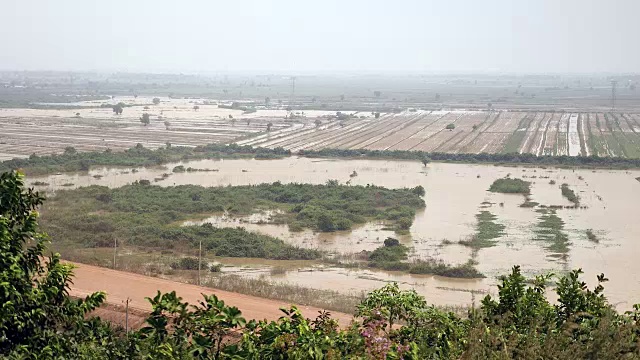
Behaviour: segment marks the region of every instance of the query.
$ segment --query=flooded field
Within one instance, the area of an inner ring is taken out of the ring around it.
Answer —
[[[253,136],[277,136],[304,129],[315,128],[314,119],[328,115],[335,115],[335,111],[310,110],[297,112],[296,119],[287,119],[289,112],[283,109],[262,108],[252,112],[235,109],[219,108],[216,100],[161,98],[158,104],[153,104],[153,97],[123,97],[107,100],[86,101],[64,104],[39,104],[57,107],[48,109],[10,108],[0,109],[0,161],[20,157],[26,157],[34,153],[40,155],[60,153],[69,145],[80,151],[124,150],[140,143],[149,148],[155,148],[170,143],[176,145],[193,146],[214,143],[227,143]],[[122,114],[116,116],[111,107],[121,102],[125,104]],[[145,126],[139,120],[145,112],[150,115],[150,124]],[[371,116],[370,112],[357,115],[364,117]],[[84,108],[71,108],[77,105]]]
[[[93,184],[116,187],[144,179],[161,186],[192,184],[207,186],[242,185],[279,181],[286,182],[324,183],[331,178],[354,185],[373,184],[392,188],[422,186],[426,189],[426,209],[418,213],[408,236],[395,236],[411,248],[413,257],[438,259],[451,264],[464,263],[471,259],[477,262],[477,269],[486,275],[486,279],[464,280],[377,271],[323,267],[287,266],[283,272],[273,272],[274,262],[253,261],[244,263],[225,261],[224,271],[251,277],[262,277],[309,286],[351,292],[377,288],[387,281],[397,281],[405,287],[414,287],[434,304],[468,304],[495,290],[496,276],[507,272],[512,265],[519,264],[530,275],[549,271],[560,272],[579,267],[586,271],[585,279],[594,284],[596,274],[603,272],[612,280],[606,284],[606,293],[620,308],[627,309],[640,298],[640,283],[632,279],[640,276],[640,264],[636,260],[640,227],[635,222],[640,205],[632,200],[640,198],[640,171],[581,170],[433,163],[424,168],[419,162],[370,160],[328,160],[291,157],[279,160],[205,160],[182,163],[186,167],[215,170],[208,172],[172,173],[173,164],[157,168],[126,169],[98,168],[86,173],[55,175],[29,179],[30,183],[40,182],[35,188],[49,192]],[[218,226],[243,226],[250,230],[280,237],[286,241],[302,246],[322,249],[337,254],[350,254],[380,246],[386,237],[395,235],[374,222],[353,229],[354,231],[316,234],[310,231],[291,233],[285,225],[265,224],[269,213],[241,219],[218,215],[206,220]],[[536,238],[541,215],[539,207],[521,207],[525,196],[493,193],[487,191],[492,182],[508,175],[531,182],[531,200],[546,206],[557,207],[556,214],[564,223],[563,231],[568,237],[568,251],[561,253],[550,249],[545,241]],[[497,217],[495,222],[505,226],[504,235],[500,236],[493,247],[474,249],[458,244],[474,235],[478,229],[476,215],[481,211],[489,211]],[[565,182],[580,198],[580,208],[564,208],[572,205],[561,193],[560,186]],[[590,228],[600,241],[590,241],[586,235]],[[357,176],[349,177],[355,171]]]

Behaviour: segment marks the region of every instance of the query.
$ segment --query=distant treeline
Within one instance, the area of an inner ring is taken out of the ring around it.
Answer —
[[[32,155],[28,158],[8,160],[0,163],[0,173],[14,170],[21,169],[29,175],[40,175],[60,172],[87,171],[93,166],[125,166],[134,167],[160,165],[171,162],[205,159],[224,158],[234,158],[253,157],[261,159],[279,158],[291,155],[290,151],[279,148],[272,149],[247,146],[215,144],[193,147],[177,147],[169,144],[165,147],[154,150],[146,148],[139,144],[134,147],[122,152],[107,151],[79,152],[73,147],[67,147],[63,154],[42,156]]]
[[[609,168],[625,169],[632,168],[640,168],[640,159],[633,158],[587,156],[538,156],[531,154],[520,154],[516,153],[504,154],[497,154],[481,153],[477,154],[465,153],[449,153],[396,150],[339,149],[323,149],[321,150],[300,150],[297,155],[309,157],[336,157],[355,158],[362,157],[382,159],[398,159],[407,160],[449,162],[469,163],[520,164],[578,167]]]
[[[274,149],[233,144],[210,144],[196,147],[168,146],[152,150],[139,144],[132,148],[121,152],[110,151],[79,152],[73,147],[66,148],[63,154],[40,156],[34,154],[25,159],[14,159],[0,162],[0,173],[20,169],[30,175],[41,175],[59,172],[86,171],[93,166],[129,166],[134,167],[159,165],[173,162],[204,159],[233,158],[275,159],[293,155],[291,151],[280,147]],[[490,154],[486,153],[474,154],[463,153],[457,154],[435,152],[431,153],[419,151],[349,149],[323,149],[321,150],[301,150],[295,155],[309,157],[360,158],[414,160],[426,163],[430,161],[468,163],[488,163],[500,165],[526,165],[572,167],[606,168],[621,169],[640,168],[640,159],[614,157],[584,156],[571,157],[567,156],[537,156],[530,154]]]

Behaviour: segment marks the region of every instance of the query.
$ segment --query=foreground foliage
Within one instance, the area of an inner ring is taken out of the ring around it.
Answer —
[[[558,301],[549,302],[545,296],[551,275],[536,277],[531,286],[516,265],[509,275],[500,278],[497,298],[488,296],[464,318],[428,305],[424,298],[412,290],[403,290],[395,283],[369,293],[356,308],[354,322],[341,328],[329,313],[322,312],[313,320],[308,319],[295,307],[282,310],[283,316],[275,321],[246,320],[238,308],[228,305],[215,295],[205,295],[197,305],[186,304],[175,292],[163,294],[159,292],[150,301],[152,309],[143,328],[126,334],[113,325],[86,315],[104,301],[104,293],[92,294],[84,300],[71,300],[66,291],[71,279],[71,268],[60,263],[56,254],[44,261],[46,237],[37,230],[37,206],[43,201],[39,195],[24,189],[22,178],[14,173],[0,175],[0,259],[2,266],[0,276],[0,357],[11,359],[272,359],[606,359],[640,359],[640,305],[631,312],[620,314],[608,303],[603,293],[604,275],[598,276],[598,284],[593,290],[580,280],[581,270],[571,271],[556,282],[555,293]]]

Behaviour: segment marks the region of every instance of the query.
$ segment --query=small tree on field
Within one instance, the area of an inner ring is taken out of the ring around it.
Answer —
[[[316,127],[319,127],[322,123],[322,121],[320,119],[316,119],[314,123]]]
[[[197,105],[196,105],[193,107],[194,111],[200,110],[198,109],[201,108]]]
[[[77,153],[77,150],[73,147],[71,146],[67,146],[69,147],[65,147],[64,152],[65,155],[73,155]]]
[[[380,118],[380,112],[375,112],[374,114],[374,118],[376,119]]]
[[[156,97],[152,99],[152,101],[154,105],[158,105],[160,103],[160,99]]]
[[[442,96],[438,93],[436,93],[435,98],[436,101],[440,101],[441,97]]]
[[[236,120],[235,118],[232,118],[231,121],[232,126],[235,126]]]
[[[121,115],[123,112],[123,106],[122,106],[119,104],[116,105],[112,107],[113,111],[116,115]]]
[[[233,115],[229,114],[228,117],[229,119],[233,119]]]
[[[150,115],[147,113],[143,113],[141,117],[140,118],[140,122],[146,126],[150,124]]]
[[[374,95],[377,99],[378,98],[381,96],[381,92],[379,91],[374,91]]]
[[[487,105],[488,109],[491,110],[493,106],[491,102],[490,101]]]
[[[447,125],[446,128],[447,130],[451,130],[455,129],[455,124],[451,123]]]
[[[166,130],[169,130],[171,125],[169,121],[164,121],[164,123]]]
[[[479,127],[479,125],[475,124],[474,124],[472,128],[473,131],[476,131]]]
[[[426,167],[431,161],[431,159],[427,157],[424,157],[421,161],[422,165]]]
[[[341,95],[340,96],[340,100],[343,101],[344,101],[345,97],[345,95],[343,94]]]
[[[270,97],[266,96],[268,97],[265,97],[265,106],[269,107],[268,106],[270,105],[270,101],[271,101]]]
[[[270,121],[267,125],[267,132],[270,132],[273,125]]]

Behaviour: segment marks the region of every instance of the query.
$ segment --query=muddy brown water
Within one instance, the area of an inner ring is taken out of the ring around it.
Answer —
[[[41,181],[50,185],[35,187],[52,193],[60,189],[92,185],[119,187],[137,180],[146,179],[159,186],[194,184],[205,186],[242,185],[279,181],[284,182],[324,183],[331,178],[357,185],[373,184],[393,188],[423,186],[426,190],[426,208],[418,212],[409,235],[397,237],[412,248],[413,257],[437,259],[454,264],[464,263],[473,257],[478,263],[477,267],[488,278],[469,280],[365,270],[353,270],[330,267],[295,268],[287,267],[285,272],[271,272],[274,263],[230,264],[223,271],[253,277],[265,277],[273,280],[347,292],[358,292],[377,288],[389,281],[397,281],[406,288],[412,287],[426,296],[431,303],[461,305],[477,302],[486,293],[496,294],[496,276],[507,273],[512,265],[519,264],[529,276],[550,271],[559,273],[576,268],[584,268],[586,281],[593,286],[596,275],[603,272],[611,281],[605,284],[607,297],[621,309],[629,309],[633,303],[640,302],[640,263],[637,259],[640,225],[636,220],[640,207],[640,182],[634,179],[640,176],[640,171],[548,169],[481,165],[434,163],[425,167],[417,162],[405,161],[313,159],[292,157],[278,160],[205,160],[180,163],[187,167],[218,170],[214,172],[170,173],[178,163],[156,168],[138,168],[136,172],[120,168],[96,168],[87,173],[54,175],[29,179],[30,183]],[[277,236],[293,244],[340,253],[352,253],[379,247],[387,236],[394,236],[393,232],[384,230],[381,224],[372,223],[357,227],[353,231],[317,234],[310,231],[291,233],[285,225],[259,224],[256,217],[242,220],[218,215],[207,220],[219,226],[244,226],[250,230]],[[553,257],[542,241],[534,240],[539,214],[534,209],[518,207],[524,200],[524,196],[491,193],[487,191],[493,180],[509,175],[532,182],[532,200],[545,205],[571,205],[560,193],[560,184],[567,183],[578,194],[585,209],[558,209],[557,214],[565,222],[564,231],[569,237],[570,250],[564,258]],[[475,233],[476,215],[480,210],[490,210],[505,227],[505,235],[498,239],[496,246],[475,251],[455,243]],[[599,244],[589,241],[586,236],[586,229],[592,229],[600,240]],[[167,179],[159,179],[164,172],[172,174]],[[353,178],[348,177],[354,170],[359,174]],[[454,244],[442,244],[445,239]]]

